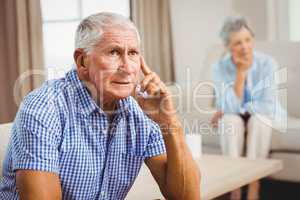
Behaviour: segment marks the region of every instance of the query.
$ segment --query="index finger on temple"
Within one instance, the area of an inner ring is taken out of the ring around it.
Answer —
[[[151,73],[152,72],[150,68],[147,66],[143,57],[143,56],[140,57],[141,65],[141,69],[144,75],[147,75]]]

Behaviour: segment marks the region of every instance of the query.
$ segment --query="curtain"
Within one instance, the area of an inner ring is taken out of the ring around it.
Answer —
[[[10,122],[14,119],[18,106],[25,95],[32,90],[40,85],[44,79],[43,51],[42,28],[42,22],[40,4],[39,0],[0,0],[1,4],[0,11],[0,80],[0,92],[1,96],[0,101],[0,123]]]
[[[157,73],[163,81],[168,82],[173,82],[175,76],[173,56],[172,35],[171,27],[170,10],[169,0],[131,0],[131,16],[133,21],[138,28],[141,36],[141,41],[142,51],[145,57],[147,63],[151,69]]]

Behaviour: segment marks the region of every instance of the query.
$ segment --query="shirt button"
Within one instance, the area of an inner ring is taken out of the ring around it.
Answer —
[[[105,197],[105,191],[101,191],[101,196],[104,197]]]

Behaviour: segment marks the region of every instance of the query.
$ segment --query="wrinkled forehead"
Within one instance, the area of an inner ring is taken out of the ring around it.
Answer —
[[[131,27],[127,27],[115,25],[116,26],[107,27],[103,29],[103,31],[100,42],[101,41],[104,42],[112,41],[125,42],[129,42],[138,46],[139,46],[139,37],[137,32],[136,29],[135,29]]]

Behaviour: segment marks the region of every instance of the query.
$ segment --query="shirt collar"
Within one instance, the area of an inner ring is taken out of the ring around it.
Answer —
[[[89,115],[94,112],[97,111],[102,114],[106,115],[104,111],[100,108],[92,98],[87,89],[84,85],[79,79],[76,69],[72,69],[72,70],[68,72],[66,76],[68,80],[72,83],[75,88],[81,109],[82,113],[85,115]],[[127,98],[119,100],[117,103],[117,107],[114,113],[119,114],[127,114],[129,110],[129,103],[130,97],[127,97]]]

